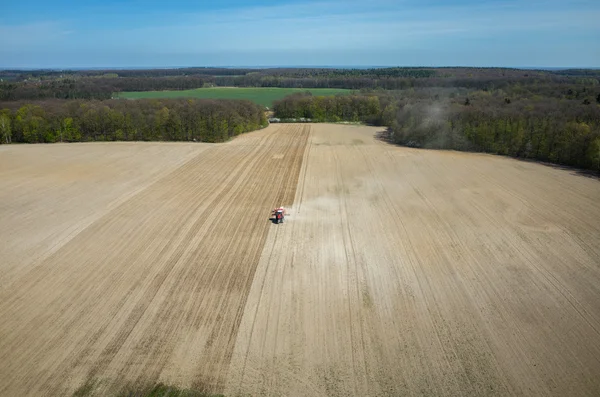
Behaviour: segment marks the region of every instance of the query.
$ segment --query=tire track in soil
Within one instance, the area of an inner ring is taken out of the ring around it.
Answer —
[[[468,319],[471,329],[475,329],[474,324],[482,324],[479,336],[481,347],[477,351],[501,352],[508,355],[507,345],[514,356],[510,359],[526,363],[525,371],[503,366],[502,356],[489,357],[489,368],[495,367],[498,376],[494,381],[494,392],[504,394],[518,394],[519,387],[525,387],[539,395],[547,386],[536,373],[535,367],[540,367],[540,358],[532,357],[524,340],[532,347],[540,340],[540,332],[531,339],[531,328],[515,320],[512,302],[506,298],[507,275],[503,267],[492,267],[480,259],[481,253],[468,249],[472,239],[456,233],[472,230],[471,219],[455,217],[450,224],[435,208],[442,205],[442,190],[448,188],[442,183],[432,184],[433,190],[421,191],[416,185],[426,185],[422,183],[423,178],[411,178],[406,181],[430,210],[430,216],[439,226],[438,234],[446,240],[457,242],[457,247],[450,248],[447,252],[460,251],[466,254],[459,263],[466,265],[461,270],[454,264],[447,268],[456,276],[463,272],[460,293],[467,297],[478,320]],[[504,241],[513,261],[517,260],[536,277],[516,279],[513,287],[523,288],[519,292],[527,296],[545,295],[553,300],[563,296],[566,302],[571,303],[564,295],[570,292],[566,285],[556,286],[540,268],[544,263],[537,254],[533,242],[523,246],[524,234],[515,233],[515,225],[505,222],[501,211],[490,212],[490,203],[475,199],[464,203],[452,202],[457,212],[467,208],[471,215],[477,214],[478,220],[486,220],[496,232],[496,239]],[[497,180],[499,172],[494,170],[493,177],[483,168],[468,169],[468,173],[456,172],[449,185],[470,186],[477,177],[496,189],[494,200],[504,200],[510,204],[523,202],[521,195],[528,194],[527,183],[516,179]],[[566,344],[567,337],[559,337],[561,333],[553,331],[555,324],[539,327],[551,338],[562,339],[559,343],[554,341],[553,346]],[[499,321],[502,328],[510,329],[510,343],[498,341],[499,327],[493,325],[493,321]],[[592,322],[582,314],[575,309],[583,321],[594,331]],[[434,170],[428,162],[419,166],[431,174]],[[457,344],[466,335],[450,334]],[[494,253],[485,248],[486,255],[493,255],[495,261],[503,261]],[[524,307],[531,304],[531,298],[523,300],[519,306]],[[468,164],[457,161],[454,166],[456,170]],[[570,351],[565,351],[560,359],[569,360]],[[579,367],[585,368],[577,356],[573,358]],[[549,349],[537,351],[537,356],[548,353]],[[565,309],[560,317],[570,315]],[[516,180],[522,187],[515,190]],[[592,365],[596,366],[598,362],[597,356]],[[492,157],[489,161],[502,161]],[[544,210],[535,216],[544,215]],[[443,333],[449,331],[442,328]],[[516,300],[519,295],[514,293]],[[540,200],[546,199],[541,195]],[[469,342],[473,344],[473,337]]]
[[[146,257],[142,251],[147,251],[142,244],[135,245],[131,240],[126,238],[121,241],[109,241],[107,234],[114,233],[123,226],[118,220],[136,211],[140,202],[146,201],[160,190],[165,181],[161,181],[152,188],[142,193],[134,200],[119,207],[116,211],[102,218],[91,230],[87,230],[75,241],[61,252],[56,254],[53,258],[41,271],[31,273],[35,278],[32,282],[25,284],[26,288],[35,289],[37,285],[47,283],[59,285],[72,280],[73,276],[65,271],[63,275],[56,272],[55,267],[60,266],[60,261],[72,262],[81,260],[79,253],[91,240],[96,239],[114,244],[113,251],[119,254],[110,258],[121,260],[124,264],[135,258]],[[47,308],[63,305],[59,313],[72,313],[63,321],[54,323],[47,327],[47,333],[60,338],[62,332],[75,328],[77,324],[81,322],[80,316],[81,312],[77,308],[77,304],[86,305],[90,302],[83,302],[77,297],[83,293],[83,289],[70,292],[57,294],[55,299],[44,308],[46,315],[35,319],[35,323],[43,324],[57,314]],[[105,329],[115,328],[115,324],[111,320],[124,306],[126,302],[131,301],[137,302],[137,298],[133,292],[139,290],[141,281],[135,280],[127,292],[118,303],[114,305],[109,316],[104,317],[106,322],[89,340],[81,339],[81,345],[91,345]],[[112,265],[112,261],[100,256],[100,261],[90,264],[86,278],[79,284],[83,287],[102,282],[103,275]],[[155,225],[148,229],[148,220],[152,220],[152,212],[147,212],[139,215],[144,232],[137,236],[137,242],[151,241],[160,225]],[[177,181],[182,178],[181,182],[182,186],[193,185],[190,177],[185,178],[185,174],[201,163],[193,162],[190,166],[186,165],[165,180]],[[50,355],[53,345],[48,344],[38,351],[34,354],[36,360]],[[174,233],[182,219],[181,213],[171,223],[169,231]],[[155,264],[161,260],[165,253],[164,244],[153,263]],[[166,204],[177,200],[177,195],[170,194]],[[207,156],[207,161],[217,160],[223,156]],[[124,331],[119,324],[119,335],[128,334],[126,326]],[[141,308],[138,302],[132,313],[140,312]],[[63,363],[53,362],[54,367],[61,368]],[[30,303],[20,298],[25,308]],[[108,351],[117,350],[119,346],[113,345]],[[84,358],[85,354],[79,354],[80,359]],[[72,299],[65,299],[68,295],[72,295]],[[50,280],[59,276],[60,280]],[[97,248],[103,250],[102,246]],[[71,359],[66,357],[66,361]]]
[[[285,194],[285,206],[288,208],[292,206],[296,192],[300,174],[301,173],[302,163],[297,163],[297,173],[296,184],[291,190],[289,185],[286,190]],[[275,323],[279,323],[279,320],[281,315],[281,311],[286,309],[279,306],[275,315]],[[279,280],[280,285],[284,285],[284,280],[286,273],[286,268],[283,267],[281,277]],[[275,328],[274,344],[275,350],[277,346],[278,334],[279,328]],[[306,133],[307,140],[310,132],[310,126],[301,126]],[[292,263],[289,265],[293,266],[293,253],[292,256]],[[261,252],[258,259],[260,259]],[[303,158],[305,154],[302,154]],[[241,316],[240,321],[241,323]]]
[[[279,192],[271,200],[270,208],[289,202],[290,195],[280,193],[286,191],[290,183],[297,184],[298,172],[304,149],[308,132],[295,127],[291,127],[294,134],[305,135],[300,138],[301,142],[297,146],[289,145],[283,152],[283,157],[292,160],[291,166],[280,168],[269,166],[271,178],[265,176],[263,185],[255,185],[255,189],[251,194],[261,197],[260,202],[266,202],[272,194],[272,186],[279,186]],[[265,222],[256,221],[252,234],[260,237],[260,244],[253,244],[242,248],[246,251],[241,255],[237,255],[237,258],[251,256],[252,267],[247,277],[243,278],[243,286],[245,293],[243,303],[236,306],[230,304],[228,307],[237,309],[233,316],[235,330],[239,327],[247,294],[254,277],[254,272],[269,229],[264,227]],[[209,340],[209,348],[217,355],[221,352],[227,352],[221,358],[224,363],[230,360],[235,341],[236,335],[221,332],[221,328],[214,329]],[[203,374],[216,374],[217,382],[210,379],[203,381],[206,383],[213,382],[218,384],[218,389],[222,388],[224,375],[223,371],[227,369],[227,365],[219,365],[217,370],[215,367],[218,360],[209,360],[206,365],[201,366]],[[237,226],[238,215],[234,214],[223,230],[230,230]],[[262,205],[256,218],[263,221],[265,212]],[[214,280],[210,284],[214,289],[215,282],[218,286],[219,280]],[[220,311],[206,311],[212,315]],[[229,335],[228,340],[223,340],[223,335]],[[277,150],[277,155],[281,154],[282,150]],[[279,160],[270,160],[277,164]],[[219,290],[230,290],[223,287]],[[222,350],[224,344],[228,347]],[[271,149],[268,156],[272,156]],[[230,241],[236,241],[235,237]],[[273,148],[278,149],[279,145]]]
[[[261,280],[259,288],[261,292],[259,296],[259,301],[250,307],[252,313],[241,313],[253,319],[248,331],[250,338],[256,333],[256,322],[258,310],[261,306],[260,298],[262,298],[262,291],[265,290],[267,278],[265,274],[269,273],[271,269],[265,268],[259,275],[255,276],[255,280]],[[300,154],[303,158],[301,162],[297,163],[297,170],[299,174],[296,180],[297,186],[301,186],[304,182],[300,182],[300,178],[305,178],[305,166],[308,155],[308,147],[311,143],[309,137],[310,137],[311,127],[303,124],[302,128],[306,136],[306,140],[304,153]],[[285,208],[292,208],[295,199],[301,202],[302,196],[301,191],[296,189],[288,189],[284,197],[281,202]],[[265,255],[268,251],[269,259],[269,264],[273,263],[271,259],[276,250],[277,243],[276,238],[269,247],[264,248],[260,255]],[[243,379],[247,368],[249,353],[246,349],[240,368],[233,369],[234,373],[239,370]],[[283,229],[278,227],[268,233],[272,236],[278,236]],[[260,338],[262,342],[263,352],[267,342],[267,334],[262,333]],[[292,214],[292,218],[299,213],[299,203],[293,207],[296,211]],[[276,315],[278,322],[279,311]],[[228,375],[229,379],[232,375],[231,372]],[[271,283],[271,289],[273,288],[273,283]],[[240,316],[240,323],[242,320],[242,316]]]
[[[593,372],[598,368],[597,306],[591,298],[598,297],[598,288],[588,284],[598,279],[597,255],[593,243],[598,241],[598,205],[588,199],[598,193],[597,185],[562,172],[556,175],[565,183],[555,188],[551,182],[552,172],[538,165],[531,176],[523,174],[512,159],[398,148],[372,140],[374,129],[315,125],[311,137],[312,149],[300,175],[293,220],[288,227],[275,229],[269,235],[248,301],[230,368],[227,394],[240,395],[597,395],[598,381]],[[507,210],[523,208],[523,201],[537,212],[522,215],[533,227],[505,218]],[[536,228],[537,223],[564,226],[564,243],[559,228]],[[563,212],[557,204],[573,206]],[[529,188],[527,178],[537,181]]]
[[[294,197],[310,127],[289,125],[242,136],[231,142],[211,148],[127,201],[91,225],[10,288],[0,302],[0,316],[10,319],[0,326],[0,372],[11,379],[0,387],[0,393],[49,395],[66,394],[89,379],[101,379],[104,391],[117,391],[124,386],[141,386],[161,380],[214,392],[221,391],[247,296],[270,225],[268,215],[272,206],[291,204]]]
[[[360,283],[359,279],[364,279],[364,270],[359,268],[359,263],[357,256],[349,221],[348,201],[346,195],[347,184],[345,182],[342,170],[342,165],[336,151],[332,152],[335,165],[336,178],[341,188],[339,194],[339,215],[340,229],[343,229],[342,235],[345,255],[348,268],[348,275],[346,288],[349,293],[352,291],[348,300],[348,311],[350,319],[350,335],[352,363],[355,384],[354,389],[354,393],[359,394],[363,394],[369,390],[367,373],[369,373],[367,366],[367,361],[364,356],[366,352],[362,319],[360,315],[354,313],[360,307],[361,293]],[[353,334],[358,333],[358,338]],[[354,330],[358,327],[358,332]],[[356,369],[360,366],[360,370]]]
[[[428,316],[431,325],[435,332],[436,341],[439,349],[444,352],[444,363],[447,371],[458,372],[463,389],[478,387],[468,374],[476,372],[469,368],[469,363],[462,360],[456,346],[461,337],[460,335],[453,335],[449,326],[442,321],[443,306],[434,298],[428,305],[430,312]],[[405,182],[423,202],[428,209],[428,216],[434,219],[439,226],[437,233],[445,239],[459,246],[451,249],[447,252],[461,251],[457,255],[463,254],[462,262],[469,268],[469,273],[478,274],[471,269],[471,264],[476,262],[469,250],[463,249],[461,239],[457,236],[452,227],[438,212],[437,208],[411,179],[407,178]],[[453,273],[457,279],[455,290],[457,297],[463,296],[468,298],[468,302],[477,302],[476,296],[470,290],[474,286],[467,286],[468,282],[450,266],[449,255],[444,252],[436,252],[435,256],[445,259],[438,261],[440,268],[445,268],[445,272]],[[372,179],[380,185],[381,191],[387,207],[394,211],[396,216],[392,218],[394,222],[401,225],[400,229],[406,231],[401,219],[406,217],[406,213],[402,214],[402,209],[397,207],[395,202],[381,183],[377,173],[373,172],[374,167],[371,159],[376,158],[365,153],[361,153],[369,169]],[[484,346],[481,351],[489,350],[489,341],[479,335],[469,335],[472,345],[476,341]],[[509,386],[497,378],[494,382],[500,386],[500,392],[507,395]],[[499,372],[503,370],[491,359],[487,366]],[[450,339],[455,340],[455,344],[449,344],[445,346],[442,340],[449,340],[448,335],[452,335]],[[409,234],[405,234],[402,239],[411,244],[411,238]],[[396,164],[396,159],[388,153],[386,159]],[[482,390],[471,389],[469,393],[481,394]],[[438,393],[443,394],[445,389],[438,389]],[[413,265],[413,274],[417,274]],[[430,246],[434,248],[433,242]],[[460,304],[465,305],[464,301]],[[479,320],[484,323],[483,319]]]
[[[258,160],[256,156],[257,149],[244,156],[242,161],[224,182],[222,189],[215,189],[216,194],[209,204],[194,223],[188,227],[179,229],[178,234],[183,234],[182,238],[174,237],[174,241],[181,241],[177,244],[172,244],[176,249],[170,256],[166,266],[161,267],[161,273],[156,277],[159,281],[157,286],[148,290],[149,297],[138,303],[139,311],[134,310],[128,321],[129,326],[122,328],[123,334],[129,336],[162,286],[167,276],[172,273],[175,266],[180,260],[184,254],[184,250],[189,247],[191,241],[194,236],[201,238],[204,236],[198,236],[199,228],[215,211],[219,204],[225,200],[228,194],[238,182],[246,176],[247,172]],[[155,343],[160,337],[171,334],[173,329],[172,324],[158,323],[162,325],[168,325],[167,330],[157,326],[150,332],[145,332],[145,339],[139,344],[153,347],[151,351],[146,351],[145,355],[152,357],[163,357],[156,349],[166,350],[166,346]],[[113,339],[114,346],[110,346],[105,349],[102,360],[91,372],[89,376],[93,377],[110,363],[125,342],[126,337],[118,336]],[[162,361],[154,361],[154,369],[146,368],[144,372],[140,377],[145,377],[150,374],[149,378],[155,378],[160,372]],[[171,306],[162,311],[169,313],[175,308]],[[127,366],[135,364],[133,362],[129,362]],[[197,202],[203,202],[199,198]],[[159,370],[155,370],[158,364]],[[209,212],[208,216],[203,214]]]

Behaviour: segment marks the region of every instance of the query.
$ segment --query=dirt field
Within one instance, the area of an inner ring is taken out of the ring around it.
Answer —
[[[2,221],[0,232],[2,262],[0,266],[0,289],[10,284],[14,276],[25,271],[110,210],[158,180],[210,146],[173,143],[97,143],[85,144],[26,145],[0,146],[0,214]]]
[[[398,148],[376,140],[376,128],[332,125],[276,125],[220,145],[182,144],[97,144],[0,147],[0,242],[0,395],[69,395],[87,383],[90,394],[105,395],[158,382],[230,395],[545,395],[600,395],[600,181],[568,171],[494,156]],[[269,223],[269,209],[283,203],[291,214],[282,226]]]

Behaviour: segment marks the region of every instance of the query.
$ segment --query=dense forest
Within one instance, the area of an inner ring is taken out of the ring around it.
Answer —
[[[38,143],[123,140],[128,141],[189,141],[222,142],[242,133],[258,129],[267,125],[264,110],[250,101],[232,100],[222,100],[171,99],[167,100],[140,100],[132,101],[110,100],[105,101],[49,100],[33,103],[10,102],[0,113],[0,135],[3,143],[19,142]]]
[[[358,121],[374,125],[389,126],[389,139],[396,143],[415,147],[477,151],[545,161],[600,171],[600,92],[597,86],[581,87],[578,93],[569,88],[564,92],[557,86],[547,92],[556,91],[556,96],[539,96],[539,87],[533,87],[530,92],[517,84],[504,90],[472,90],[465,88],[428,88],[397,91],[366,91],[359,96],[314,97],[309,94],[296,94],[274,103],[275,117],[283,119],[306,119],[314,121]]]
[[[316,122],[336,122],[345,121],[360,122],[377,125],[383,125],[382,114],[381,108],[383,96],[369,95],[313,96],[308,92],[304,94],[299,93],[288,96],[280,100],[275,102],[273,108],[275,117],[284,120],[297,120],[304,119]]]
[[[533,159],[590,169],[600,170],[600,107],[595,103],[575,99],[567,100],[559,100],[552,98],[506,97],[496,92],[475,91],[466,96],[445,99],[414,99],[406,98],[399,101],[389,125],[393,141],[401,144],[420,147],[480,151],[528,159]]]
[[[412,89],[431,87],[462,87],[474,89],[502,89],[517,84],[528,89],[538,89],[541,96],[557,85],[568,86],[575,90],[580,85],[598,84],[600,71],[590,71],[574,70],[557,72],[493,68],[393,68],[371,69],[238,69],[188,68],[184,69],[74,71],[0,71],[0,101],[35,100],[48,98],[69,99],[111,99],[115,93],[127,91],[183,90],[214,86],[308,88],[384,89],[389,90]]]

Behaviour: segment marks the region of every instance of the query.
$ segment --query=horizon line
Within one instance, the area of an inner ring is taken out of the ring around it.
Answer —
[[[191,69],[195,68],[216,69],[283,69],[287,68],[308,69],[322,68],[323,69],[375,69],[398,68],[423,69],[465,68],[470,69],[504,69],[527,70],[568,70],[572,69],[589,70],[599,70],[600,66],[474,66],[456,65],[434,66],[383,65],[275,65],[242,65],[238,66],[226,65],[197,65],[193,66],[88,66],[77,66],[61,67],[57,66],[45,67],[6,67],[0,66],[0,71],[74,71],[97,70],[144,70]]]

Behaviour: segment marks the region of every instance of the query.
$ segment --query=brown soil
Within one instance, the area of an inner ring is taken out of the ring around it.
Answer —
[[[220,145],[180,144],[98,144],[0,147],[0,276],[0,395],[67,395],[88,382],[91,394],[104,395],[157,382],[234,395],[599,395],[600,385],[600,181],[568,171],[494,156],[400,148],[377,141],[375,127],[323,125],[276,125]],[[286,224],[269,223],[269,209],[282,204],[290,207]]]

